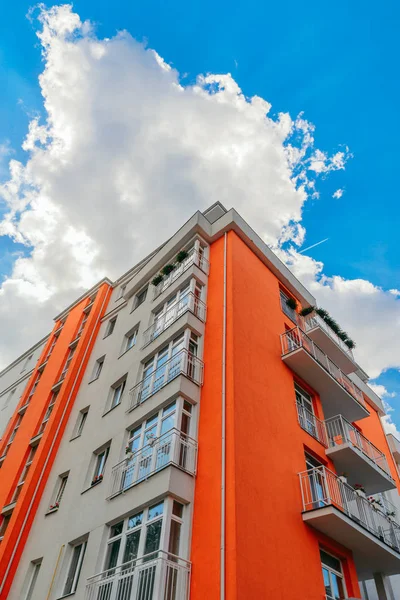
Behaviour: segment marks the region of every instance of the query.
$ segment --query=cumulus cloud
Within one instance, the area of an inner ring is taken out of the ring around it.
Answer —
[[[10,160],[10,177],[0,188],[3,216],[0,233],[26,246],[26,255],[17,257],[11,275],[5,279],[0,290],[0,361],[4,365],[51,328],[51,317],[104,275],[116,278],[169,236],[198,209],[202,210],[218,200],[237,209],[271,245],[290,240],[301,245],[305,233],[301,223],[302,208],[308,197],[317,195],[315,183],[318,176],[344,167],[349,152],[328,153],[314,147],[314,126],[301,115],[294,118],[284,112],[270,117],[271,104],[259,96],[246,97],[230,74],[210,74],[198,77],[193,85],[184,85],[178,72],[153,50],[123,32],[110,39],[99,39],[90,23],[82,21],[69,5],[40,8],[38,34],[42,50],[44,67],[39,79],[43,100],[43,115],[32,117],[23,145],[26,161]]]
[[[343,196],[344,190],[339,188],[339,189],[334,192],[332,196],[332,197],[336,199],[340,199]]]

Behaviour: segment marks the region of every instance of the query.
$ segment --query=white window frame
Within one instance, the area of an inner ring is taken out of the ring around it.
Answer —
[[[9,405],[16,392],[17,388],[15,387],[14,389],[10,390],[8,394],[7,394],[3,405],[1,409],[1,410],[5,410]]]
[[[105,414],[120,405],[125,391],[127,379],[127,375],[125,375],[112,385],[110,391],[106,409]]]
[[[148,284],[146,286],[141,289],[134,297],[133,303],[132,310],[131,312],[146,302],[148,294],[149,288]],[[144,293],[144,297],[142,300],[141,297]]]
[[[66,574],[66,578],[63,587],[63,597],[71,595],[75,593],[79,582],[79,579],[84,559],[87,545],[87,539],[74,544],[70,544],[71,548],[67,570]],[[74,570],[70,589],[67,589],[67,585],[69,584],[69,579],[71,575],[70,571],[73,565],[73,561],[75,556],[75,549],[80,548],[79,553],[78,559]]]
[[[23,415],[18,414],[15,426],[11,433],[4,450],[2,457],[6,456],[7,453],[13,441],[14,440],[20,425],[22,421]]]
[[[340,563],[341,570],[340,572],[336,570],[332,567],[324,563],[321,557],[321,565],[322,569],[326,569],[328,571],[331,589],[333,589],[332,582],[332,573],[334,574],[342,581],[343,589],[345,596],[343,597],[348,598],[347,594],[346,583],[343,571],[342,560],[330,552],[328,552],[324,549],[320,547],[320,553],[321,551],[330,556],[336,560]],[[334,600],[334,597],[326,595],[326,600]]]
[[[52,392],[50,400],[46,410],[46,412],[42,421],[37,435],[43,433],[47,425],[48,420],[49,420],[51,415],[58,396],[58,392]]]
[[[126,333],[124,337],[120,356],[121,356],[127,352],[133,347],[136,345],[138,339],[139,325],[137,325],[131,329]]]
[[[60,504],[65,491],[69,476],[69,472],[67,472],[58,476],[54,493],[53,494],[53,500],[49,507],[48,511],[58,510]]]
[[[33,358],[33,354],[29,355],[31,356],[28,356],[24,362],[24,363],[20,372],[21,373],[25,372],[27,369],[28,365],[32,359]]]
[[[116,301],[121,299],[123,296],[125,292],[127,285],[127,283],[120,285],[117,296]]]
[[[99,378],[103,368],[105,360],[105,355],[103,355],[103,356],[97,359],[94,366],[92,376],[90,380],[90,383],[98,379]]]
[[[103,480],[106,466],[110,450],[111,445],[109,442],[108,444],[95,451],[93,453],[89,471],[89,478],[88,485],[85,487],[89,488],[99,483]]]
[[[22,488],[25,482],[29,472],[31,466],[34,460],[36,452],[37,446],[35,446],[30,448],[27,460],[24,466],[22,471],[17,485],[14,491],[11,503],[13,503],[17,501],[19,497]]]
[[[75,347],[69,349],[69,352],[62,371],[60,376],[59,381],[63,380],[65,378],[69,368],[71,362],[74,356],[76,348],[76,346],[73,346]]]
[[[109,336],[114,332],[116,323],[117,321],[117,316],[110,318],[107,322],[106,329],[104,337],[105,338]]]
[[[30,569],[26,592],[24,596],[24,600],[33,600],[34,597],[33,594],[35,590],[35,586],[38,578],[42,562],[42,558],[35,561],[32,561],[30,565]]]
[[[80,437],[82,434],[83,429],[86,422],[89,410],[89,407],[85,407],[87,408],[83,409],[79,412],[77,420],[74,428],[73,435],[71,439],[71,441],[76,438]]]
[[[26,403],[29,403],[30,401],[30,400],[34,394],[40,380],[42,373],[42,371],[39,371],[36,376],[35,380],[29,393],[28,398]]]

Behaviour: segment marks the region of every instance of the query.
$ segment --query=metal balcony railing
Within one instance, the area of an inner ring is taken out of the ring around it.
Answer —
[[[283,356],[302,347],[310,355],[356,400],[364,407],[366,407],[362,392],[329,358],[304,332],[300,327],[295,327],[281,335],[282,355]]]
[[[192,248],[189,252],[187,257],[180,263],[176,265],[174,270],[157,285],[154,289],[154,298],[156,298],[185,272],[193,264],[197,265],[202,271],[208,275],[209,271],[209,261],[199,251],[194,248]]]
[[[367,438],[342,416],[339,415],[334,417],[326,419],[325,423],[329,442],[329,447],[337,447],[345,443],[349,443],[362,452],[365,457],[381,469],[391,478],[392,478],[385,454],[370,442]]]
[[[299,423],[302,428],[316,439],[321,443],[327,448],[328,446],[328,440],[326,431],[325,422],[319,419],[310,411],[298,403],[296,403]]]
[[[203,362],[185,349],[182,349],[163,364],[157,367],[146,377],[130,390],[130,395],[131,399],[129,409],[131,410],[146,400],[152,395],[178,376],[183,375],[187,377],[198,385],[202,385],[204,366]]]
[[[149,328],[144,331],[143,336],[144,341],[143,348],[155,339],[186,312],[190,311],[202,321],[205,322],[206,318],[206,306],[193,292],[189,292],[163,314],[159,317],[157,317],[154,323]]]
[[[359,492],[343,481],[334,473],[325,467],[321,466],[299,473],[303,507],[303,511],[309,511],[328,506],[332,506],[344,513],[353,521],[375,536],[400,554],[400,526],[382,511],[373,506],[371,502]]]
[[[184,559],[163,551],[157,551],[102,572],[88,579],[86,590],[85,600],[188,600],[191,564]]]
[[[354,360],[352,351],[345,343],[331,328],[317,313],[312,313],[305,317],[297,316],[302,322],[299,323],[300,325],[306,333],[310,330],[318,326],[326,332],[329,337],[331,337],[340,348]],[[304,326],[301,324],[304,323]]]
[[[128,454],[126,458],[113,467],[111,475],[111,483],[110,498],[117,494],[124,491],[137,484],[164,468],[170,465],[174,465],[187,472],[194,475],[196,470],[197,452],[197,442],[183,433],[176,429],[172,429],[158,438],[148,439],[148,444],[135,452]]]

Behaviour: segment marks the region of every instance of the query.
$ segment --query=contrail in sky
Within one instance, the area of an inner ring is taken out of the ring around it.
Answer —
[[[299,253],[303,253],[308,250],[313,248],[329,240],[329,238],[326,238],[300,251]]]

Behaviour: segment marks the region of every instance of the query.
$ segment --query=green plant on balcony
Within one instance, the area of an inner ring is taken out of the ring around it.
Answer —
[[[159,274],[155,276],[152,281],[152,284],[155,286],[159,285],[163,280],[163,275],[161,274]]]
[[[346,332],[342,330],[338,324],[329,314],[326,310],[322,308],[311,307],[307,307],[300,312],[301,316],[305,317],[309,314],[314,310],[334,332],[346,345],[350,349],[354,349],[356,345],[354,341],[350,338]]]
[[[286,303],[286,304],[290,309],[295,310],[296,310],[298,305],[296,300],[293,298],[287,298]]]
[[[161,271],[162,275],[167,276],[175,269],[175,265],[173,264],[168,264],[164,266]]]
[[[302,309],[301,310],[299,314],[303,317],[305,317],[309,315],[310,314],[315,311],[315,307],[313,306],[309,306]]]
[[[182,250],[177,254],[176,258],[176,262],[178,263],[182,263],[188,256],[188,252],[186,250]]]

